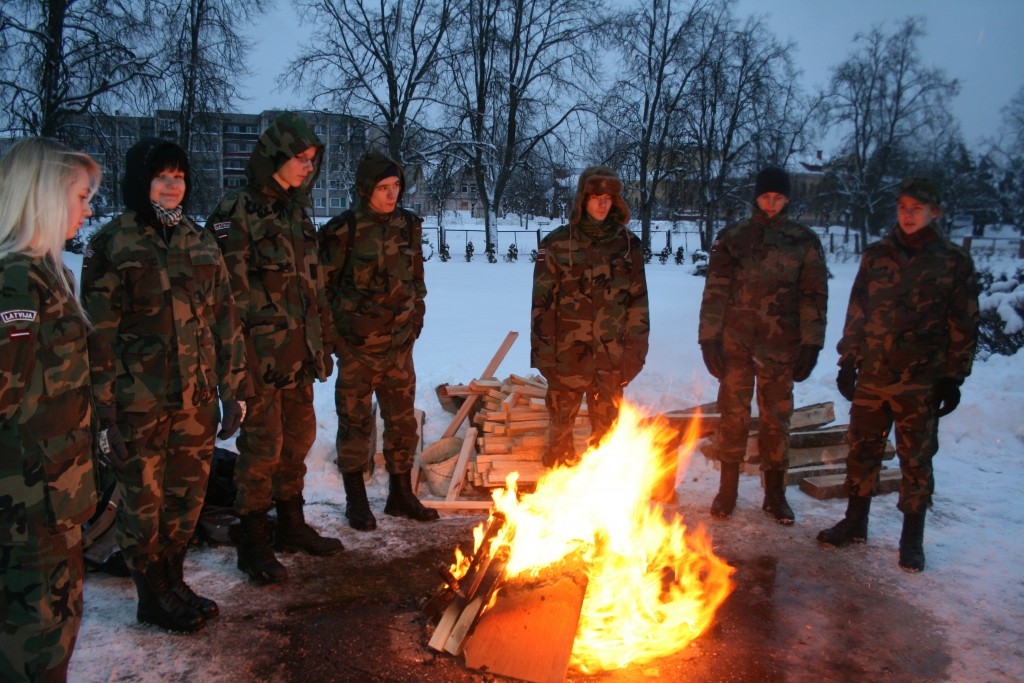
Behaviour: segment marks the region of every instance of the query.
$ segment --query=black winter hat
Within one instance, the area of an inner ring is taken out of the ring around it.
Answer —
[[[790,193],[790,181],[788,173],[779,167],[769,166],[760,171],[756,176],[754,196],[755,199],[765,193],[774,192],[789,197]]]
[[[372,195],[377,183],[388,177],[397,177],[400,183],[399,202],[404,194],[405,186],[404,170],[400,164],[394,161],[378,150],[372,148],[367,150],[357,166],[355,177],[356,192],[365,204]]]

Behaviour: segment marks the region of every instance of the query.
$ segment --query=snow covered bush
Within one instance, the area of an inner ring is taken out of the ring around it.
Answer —
[[[1024,268],[1017,267],[1015,272],[994,272],[987,268],[978,270],[980,317],[978,348],[978,357],[983,359],[995,354],[1013,356],[1024,344]]]

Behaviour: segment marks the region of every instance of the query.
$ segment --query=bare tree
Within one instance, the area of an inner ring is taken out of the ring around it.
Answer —
[[[428,108],[435,100],[439,64],[442,60],[446,34],[452,22],[453,0],[379,0],[375,3],[355,0],[306,0],[300,3],[309,25],[318,27],[313,37],[289,67],[288,83],[301,84],[301,90],[316,92],[310,101],[314,107],[326,104],[370,119],[384,130],[388,154],[399,162],[420,161],[432,154],[430,146],[435,139],[427,130],[430,119]]]
[[[858,48],[849,58],[833,70],[828,118],[845,133],[841,148],[840,161],[834,166],[837,177],[846,194],[864,244],[869,234],[877,234],[889,220],[893,188],[901,176],[914,166],[913,158],[917,148],[933,145],[938,128],[947,127],[950,117],[946,104],[959,90],[958,82],[945,76],[942,71],[922,65],[917,43],[924,32],[924,19],[908,17],[889,35],[880,27],[854,37]]]
[[[639,196],[633,207],[641,222],[641,235],[646,248],[651,245],[651,222],[661,198],[661,186],[669,179],[689,172],[692,155],[685,150],[690,146],[679,136],[690,102],[692,80],[709,58],[715,36],[728,13],[728,4],[719,0],[697,0],[683,7],[673,0],[654,0],[622,14],[613,21],[615,40],[622,55],[622,74],[610,90],[599,112],[605,149],[605,159],[619,167],[620,173],[636,179],[635,191]]]
[[[162,75],[156,100],[173,112],[174,130],[159,133],[176,135],[178,143],[190,154],[193,168],[192,208],[200,212],[210,210],[223,192],[219,160],[219,113],[230,110],[242,97],[237,85],[248,72],[244,65],[251,45],[240,33],[267,9],[270,0],[166,0],[151,6],[154,34],[160,37],[157,55]]]
[[[138,96],[148,94],[158,74],[153,67],[152,56],[138,49],[131,37],[145,34],[146,18],[142,7],[133,3],[107,0],[15,0],[5,3],[0,11],[0,95],[4,120],[1,125],[10,132],[59,138],[73,142],[85,136],[76,135],[73,127],[76,116],[101,108],[105,100],[124,106]]]
[[[581,103],[589,86],[594,82],[595,61],[587,46],[600,24],[602,4],[580,0],[464,0],[460,33],[453,34],[449,72],[451,137],[460,141],[478,188],[485,218],[488,252],[494,245],[494,212],[503,204],[503,195],[513,176],[538,154],[546,158],[561,158],[567,144],[561,136],[568,120],[583,109]]]
[[[998,142],[993,143],[991,151],[987,155],[985,169],[994,176],[993,180],[998,192],[1002,220],[1017,225],[1020,232],[1024,235],[1024,85],[1022,85],[1007,106],[1002,109],[1002,125]]]
[[[779,43],[769,32],[761,17],[749,17],[742,26],[728,16],[717,24],[715,33],[709,37],[710,47],[708,57],[700,64],[692,81],[681,128],[682,139],[693,144],[693,177],[702,220],[702,246],[707,247],[714,237],[716,219],[724,215],[729,220],[736,218],[736,213],[749,211],[750,202],[747,179],[765,162],[784,166],[791,155],[802,149],[809,116],[803,106],[806,102],[797,89],[790,53],[792,46]]]

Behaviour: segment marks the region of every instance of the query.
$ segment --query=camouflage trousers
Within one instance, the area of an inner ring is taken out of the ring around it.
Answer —
[[[787,365],[759,361],[746,354],[726,354],[725,361],[725,374],[721,380],[717,397],[717,406],[721,417],[715,433],[715,445],[718,459],[725,463],[742,463],[746,452],[751,414],[751,400],[754,395],[756,379],[756,398],[758,410],[758,446],[761,470],[788,470],[789,425],[793,410],[793,390],[792,368]]]
[[[31,539],[29,543],[13,545],[0,545],[0,681],[7,683],[65,681],[68,664],[78,635],[83,613],[83,581],[84,573],[81,528],[76,526],[71,531]]]
[[[858,383],[851,408],[846,486],[851,496],[873,496],[876,492],[885,449],[891,430],[895,426],[896,449],[901,469],[898,509],[905,513],[919,513],[930,507],[934,487],[933,458],[938,450],[938,421],[933,386],[929,384],[891,386],[879,388]]]
[[[117,511],[117,538],[128,566],[142,572],[149,563],[173,556],[188,544],[195,531],[207,490],[219,413],[215,402],[197,408],[173,409],[148,413],[119,412],[118,420],[129,454],[129,461],[115,472],[122,502]]]
[[[274,501],[290,500],[302,495],[306,470],[305,459],[315,440],[317,429],[312,385],[280,389],[258,383],[255,396],[247,400],[248,416],[242,424],[237,444],[239,455],[236,461],[234,479],[237,489],[235,508],[240,515],[269,510]]]
[[[411,470],[419,439],[415,408],[416,376],[412,353],[400,354],[394,363],[384,364],[378,369],[371,368],[359,355],[343,348],[338,357],[335,397],[338,425],[336,443],[338,468],[343,473],[362,471],[368,460],[368,444],[373,427],[372,396],[376,396],[383,424],[383,453],[387,471],[392,474],[403,474]]]
[[[550,421],[548,452],[544,462],[549,467],[559,463],[573,464],[578,460],[573,437],[573,432],[576,419],[585,395],[587,402],[587,410],[591,428],[588,447],[596,446],[613,427],[618,417],[623,391],[617,375],[605,376],[599,374],[590,386],[579,389],[571,389],[560,386],[556,383],[549,383],[546,398],[546,404]]]

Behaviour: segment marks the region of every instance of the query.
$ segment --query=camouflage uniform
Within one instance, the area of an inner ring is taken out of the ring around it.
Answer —
[[[0,681],[63,680],[82,620],[82,583],[84,574],[80,526],[92,516],[97,500],[92,463],[91,408],[86,327],[46,262],[20,254],[10,254],[0,260]]]
[[[316,230],[306,210],[311,206],[310,191],[321,166],[323,146],[306,122],[295,113],[281,114],[261,136],[246,168],[247,186],[226,194],[205,225],[216,233],[223,251],[247,345],[248,362],[257,393],[248,403],[249,418],[243,423],[237,444],[240,454],[236,465],[237,509],[241,515],[268,510],[273,500],[290,500],[301,496],[306,471],[305,458],[315,439],[316,429],[312,384],[317,379],[324,381],[330,373],[323,345],[334,337],[324,293],[324,280],[317,253]],[[312,170],[301,187],[286,190],[272,177],[282,165],[311,146],[317,149]]]
[[[895,422],[897,451],[902,471],[898,508],[905,513],[921,513],[929,506],[934,488],[932,459],[938,449],[935,386],[940,379],[949,378],[962,382],[970,373],[976,344],[979,306],[974,268],[970,255],[928,225],[919,239],[924,244],[910,249],[900,239],[898,227],[864,251],[850,297],[843,335],[837,347],[840,365],[851,361],[858,370],[850,420],[846,486],[852,496],[869,497],[876,492],[886,441]]]
[[[102,227],[91,239],[82,266],[82,301],[95,327],[89,342],[94,397],[98,406],[116,405],[117,424],[128,449],[129,459],[115,471],[123,501],[117,512],[118,540],[129,566],[141,571],[150,563],[173,557],[185,547],[193,535],[204,500],[219,414],[217,400],[243,400],[251,390],[245,366],[245,347],[234,307],[227,272],[215,238],[183,215],[175,226],[164,229],[150,210],[133,208],[148,200],[152,155],[167,142],[149,139],[130,152],[125,181],[131,208]]]
[[[373,425],[371,398],[376,394],[384,425],[383,448],[388,473],[401,474],[411,471],[418,441],[414,404],[416,383],[412,346],[423,328],[426,290],[421,245],[421,218],[400,207],[388,215],[381,215],[364,206],[331,219],[320,231],[320,248],[329,299],[338,336],[335,343],[339,371],[335,390],[338,419],[337,449],[339,469],[344,473],[361,472],[367,461],[367,444]],[[356,182],[365,194],[372,193],[378,174],[393,165],[402,178],[400,168],[380,153],[370,151],[359,166]]]
[[[592,429],[590,443],[594,446],[614,425],[625,386],[642,370],[647,355],[650,324],[647,286],[642,242],[626,228],[630,214],[619,193],[621,185],[613,171],[604,167],[590,167],[581,175],[575,205],[569,223],[554,230],[542,240],[535,265],[531,309],[531,364],[548,380],[547,404],[550,422],[549,448],[544,464],[571,463],[577,460],[571,431],[585,395]],[[612,194],[616,204],[604,222],[593,231],[584,228],[584,221],[592,221],[583,211],[588,182],[595,184],[589,194]]]
[[[725,367],[716,401],[721,417],[715,436],[718,459],[724,463],[739,463],[744,459],[756,378],[759,416],[758,443],[762,470],[783,471],[788,468],[789,424],[793,408],[793,369],[802,345],[820,349],[824,342],[827,301],[827,272],[820,240],[809,228],[789,220],[787,209],[770,218],[755,205],[751,218],[724,228],[713,243],[700,312],[698,341],[722,345]]]

